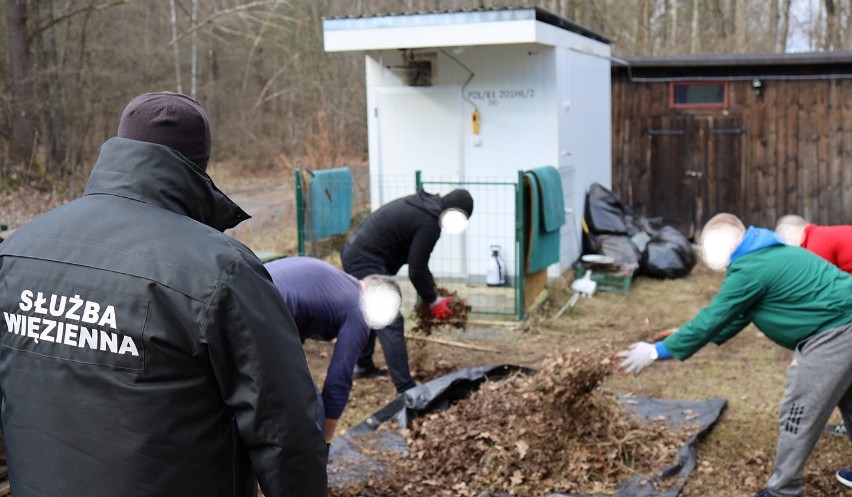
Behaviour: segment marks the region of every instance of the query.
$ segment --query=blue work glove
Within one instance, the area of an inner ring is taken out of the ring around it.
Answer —
[[[448,319],[454,315],[454,311],[450,308],[450,304],[454,298],[451,297],[445,297],[438,300],[430,306],[431,313],[434,318],[442,320]]]

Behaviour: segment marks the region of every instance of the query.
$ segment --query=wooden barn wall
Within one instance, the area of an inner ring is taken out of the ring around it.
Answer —
[[[668,82],[632,83],[623,75],[613,74],[612,86],[613,164],[613,191],[628,205],[649,216],[663,216],[668,213],[646,212],[655,188],[651,184],[651,139],[649,130],[654,117],[687,114],[691,117],[707,119],[725,116],[741,116],[744,131],[743,136],[741,175],[739,182],[739,200],[734,208],[745,223],[773,228],[780,215],[796,213],[817,224],[852,224],[852,166],[849,162],[852,151],[852,79],[764,80],[760,96],[755,94],[750,81],[731,81],[730,86],[730,105],[727,111],[676,111],[668,108]],[[714,177],[713,171],[725,169],[709,167],[703,178],[707,191],[725,183],[724,178]],[[705,221],[714,214],[712,202],[706,200],[701,218]],[[672,177],[658,172],[659,177]],[[706,153],[696,149],[693,153]]]

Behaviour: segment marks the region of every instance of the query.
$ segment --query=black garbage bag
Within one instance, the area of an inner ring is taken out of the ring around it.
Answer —
[[[590,187],[586,197],[584,218],[589,231],[595,235],[605,234],[628,235],[628,227],[625,222],[626,208],[615,194],[597,183],[593,183]]]
[[[634,215],[630,214],[625,216],[625,221],[628,225],[628,234],[632,237],[639,233],[644,233],[653,238],[664,225],[661,217],[649,217],[642,215]]]
[[[696,264],[696,256],[691,243],[679,230],[670,226],[663,226],[647,243],[641,257],[640,270],[642,274],[659,279],[673,279],[687,276]]]
[[[605,255],[611,257],[619,265],[623,267],[635,267],[639,265],[641,254],[631,240],[627,235],[609,235],[605,234],[594,237],[595,245],[595,253]]]
[[[536,370],[507,364],[463,369],[412,388],[342,435],[333,439],[329,455],[329,486],[338,488],[363,481],[378,464],[372,455],[377,451],[395,451],[405,455],[406,445],[403,435],[389,430],[378,430],[383,423],[395,420],[401,428],[409,427],[413,417],[445,409],[454,402],[467,397],[484,382],[502,379],[515,372],[534,374]],[[673,429],[686,429],[692,433],[685,445],[681,447],[675,459],[661,469],[659,476],[637,475],[623,482],[612,497],[677,497],[696,465],[698,439],[712,428],[726,406],[726,400],[721,398],[688,401],[659,399],[624,394],[619,400],[628,412],[638,419],[664,422]],[[546,497],[593,497],[587,495],[567,494],[550,494]],[[505,494],[484,494],[480,497],[509,497]],[[448,492],[452,489],[436,489],[436,493],[443,490]]]

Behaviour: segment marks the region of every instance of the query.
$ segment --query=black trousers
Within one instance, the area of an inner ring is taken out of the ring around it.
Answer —
[[[416,385],[411,376],[409,367],[407,350],[404,337],[404,318],[400,315],[391,324],[381,330],[371,330],[368,342],[356,362],[357,366],[364,368],[374,367],[372,356],[375,350],[376,336],[379,340],[392,381],[399,394]],[[392,276],[383,262],[379,259],[363,252],[347,243],[341,248],[341,261],[345,272],[360,280],[369,275],[378,274]]]

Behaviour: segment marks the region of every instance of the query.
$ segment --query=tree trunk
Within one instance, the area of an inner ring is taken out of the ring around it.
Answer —
[[[640,19],[641,17],[640,25],[641,37],[638,39],[641,40],[641,53],[649,56],[652,52],[651,23],[652,11],[650,3],[650,0],[642,0],[641,5]]]
[[[765,50],[779,52],[779,25],[780,19],[779,4],[779,0],[770,0],[769,11],[766,27],[766,37]]]
[[[697,53],[700,48],[699,12],[701,2],[698,0],[693,0],[692,5],[691,37],[690,49],[690,53],[693,54]]]
[[[729,35],[727,27],[727,22],[725,10],[722,4],[722,0],[714,0],[712,4],[712,11],[716,33],[716,47],[724,49],[730,47]]]
[[[789,16],[792,0],[782,0],[783,4],[783,7],[780,12],[781,21],[780,26],[780,31],[778,36],[779,46],[779,52],[786,52],[787,40],[789,33]]]
[[[678,8],[679,0],[672,0],[671,15],[671,20],[670,37],[671,41],[669,46],[673,48],[673,47],[677,46],[678,40]]]
[[[33,113],[32,109],[34,90],[31,69],[30,49],[27,30],[27,0],[7,0],[6,4],[9,57],[12,82],[11,87],[11,109],[12,113],[9,158],[12,163],[30,161],[33,155],[34,143]]]
[[[839,48],[839,42],[840,38],[839,33],[839,23],[836,5],[834,0],[824,0],[825,4],[826,19],[825,26],[825,34],[824,38],[823,49],[827,51],[835,50]]]
[[[190,96],[196,99],[197,85],[197,20],[198,0],[192,0],[192,10],[190,23],[191,27],[191,85]]]
[[[174,55],[175,72],[176,82],[176,89],[177,93],[183,93],[180,63],[178,42],[177,35],[177,22],[175,0],[170,0],[170,19],[172,34],[172,40]]]
[[[39,38],[40,51],[45,74],[44,81],[45,105],[39,114],[42,116],[45,139],[48,145],[48,151],[46,169],[49,175],[60,171],[61,166],[66,163],[67,138],[62,91],[63,82],[60,73],[55,34],[54,19],[54,0],[41,0],[38,4],[43,13],[38,18],[45,19],[49,27],[42,32]]]
[[[748,26],[746,16],[746,0],[736,0],[734,13],[735,19],[735,43],[734,52],[742,53],[751,51],[751,50],[747,43]]]

